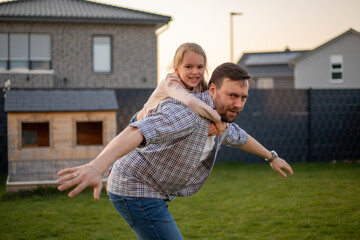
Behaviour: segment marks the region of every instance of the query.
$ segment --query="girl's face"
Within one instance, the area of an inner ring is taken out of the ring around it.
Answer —
[[[177,67],[175,67],[175,72],[180,78],[188,89],[191,89],[197,86],[202,79],[204,74],[205,69],[204,58],[203,56],[194,52],[188,51],[184,54],[182,63]]]

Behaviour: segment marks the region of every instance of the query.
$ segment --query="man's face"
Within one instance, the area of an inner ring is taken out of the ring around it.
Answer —
[[[221,117],[222,121],[227,122],[234,122],[237,116],[243,109],[245,105],[248,96],[249,84],[247,80],[243,81],[233,81],[228,78],[224,78],[221,88],[217,88],[213,83],[209,87],[209,92],[214,102],[217,111]]]

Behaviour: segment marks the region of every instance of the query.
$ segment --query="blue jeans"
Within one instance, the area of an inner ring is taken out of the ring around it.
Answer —
[[[183,240],[182,236],[168,208],[166,201],[162,199],[150,198],[136,198],[116,195],[109,192],[109,196],[112,203],[115,208],[134,231],[139,240]]]

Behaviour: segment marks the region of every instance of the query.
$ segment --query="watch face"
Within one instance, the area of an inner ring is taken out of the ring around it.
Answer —
[[[269,159],[264,159],[268,162],[271,162],[278,157],[278,154],[273,150],[270,151],[272,155],[273,156]]]
[[[278,155],[275,151],[271,151],[272,155],[272,158],[274,158],[278,157]]]

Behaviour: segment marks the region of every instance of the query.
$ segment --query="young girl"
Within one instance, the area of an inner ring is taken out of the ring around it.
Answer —
[[[204,50],[197,43],[185,43],[180,45],[176,51],[173,61],[174,72],[167,75],[165,79],[161,81],[148,100],[136,116],[136,121],[151,113],[152,110],[162,101],[169,98],[173,98],[181,101],[199,115],[208,119],[215,123],[215,127],[211,125],[209,135],[220,135],[225,131],[227,126],[226,123],[222,122],[220,117],[216,110],[213,109],[205,103],[195,97],[192,93],[198,93],[207,90],[207,84],[204,78],[204,74],[207,66],[207,59]]]

